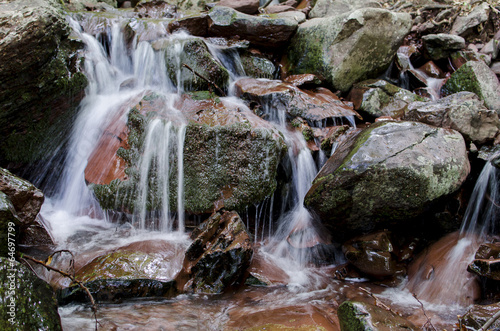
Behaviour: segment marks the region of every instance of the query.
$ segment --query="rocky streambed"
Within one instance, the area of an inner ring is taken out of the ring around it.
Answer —
[[[264,329],[323,330],[478,329],[498,311],[498,253],[497,232],[500,87],[499,79],[500,7],[495,1],[342,1],[332,0],[271,2],[222,0],[216,3],[177,1],[14,0],[0,2],[0,151],[1,301],[2,329],[128,330],[161,329],[257,330]],[[98,305],[95,322],[90,296]]]

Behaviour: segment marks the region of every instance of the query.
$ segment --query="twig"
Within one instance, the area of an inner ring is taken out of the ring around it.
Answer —
[[[500,319],[500,310],[499,310],[477,331],[484,331],[488,329],[499,317]]]
[[[21,254],[20,258],[25,260],[29,260],[35,263],[43,266],[48,269],[56,272],[68,278],[69,278],[81,288],[85,291],[90,300],[91,304],[91,309],[93,313],[96,324],[96,331],[99,323],[97,319],[97,305],[90,291],[82,282],[75,278],[75,276],[51,266],[45,262],[24,254]],[[51,256],[56,253],[64,251],[59,251],[52,254]]]
[[[375,305],[380,307],[384,309],[392,312],[396,314],[396,315],[400,315],[396,313],[390,308],[390,307],[386,305],[382,302],[379,301],[378,298],[373,295],[368,289],[361,287],[359,287],[360,289],[372,297],[375,301]]]
[[[430,325],[434,331],[437,331],[433,324],[432,324],[431,320],[427,315],[425,310],[424,307],[423,303],[418,299],[416,294],[414,293],[412,293],[413,296],[421,306],[421,308],[425,317],[427,318],[427,322],[424,325],[425,328],[427,326],[425,325]]]
[[[195,75],[203,79],[215,87],[218,91],[220,96],[226,96],[223,90],[220,88],[218,86],[215,82],[212,81],[198,73],[189,66],[187,64],[183,63],[182,65],[192,72]]]

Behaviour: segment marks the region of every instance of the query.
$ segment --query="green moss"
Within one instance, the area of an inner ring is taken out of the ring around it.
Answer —
[[[367,321],[369,319],[369,315],[364,311],[359,309],[359,303],[354,302],[350,301],[344,301],[338,308],[338,314],[341,330],[346,331],[376,331]]]

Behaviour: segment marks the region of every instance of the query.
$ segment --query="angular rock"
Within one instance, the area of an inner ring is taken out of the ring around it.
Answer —
[[[56,298],[52,288],[44,281],[40,279],[27,267],[12,259],[12,260],[0,256],[0,328],[3,330],[62,330]],[[10,314],[13,310],[14,314]]]
[[[402,266],[398,265],[397,257],[395,255],[393,245],[387,233],[383,231],[355,238],[345,243],[342,248],[346,259],[360,271],[369,276],[376,278],[380,278],[393,276],[398,272],[404,271],[403,270]]]
[[[472,263],[468,265],[467,271],[489,279],[500,280],[500,259],[479,259],[475,258]]]
[[[124,33],[126,41],[128,46],[132,48],[132,44],[135,42],[139,43],[143,41],[151,42],[164,37],[168,35],[166,23],[160,21],[155,19],[141,18],[131,20],[124,26]],[[110,26],[113,21],[110,22]],[[92,35],[98,35],[97,33]]]
[[[391,311],[379,307],[368,303],[353,301],[345,301],[338,307],[338,315],[340,326],[342,331],[360,331],[383,330],[421,330],[409,321]]]
[[[456,71],[453,73],[443,87],[442,92],[447,95],[463,91],[467,91],[475,93],[485,103],[486,107],[500,112],[500,84],[498,78],[483,61],[469,61],[463,65]]]
[[[466,178],[470,170],[464,139],[459,133],[453,130],[438,128],[415,122],[389,122],[376,122],[338,148],[319,172],[305,198],[305,204],[307,208],[317,214],[336,239],[342,240],[354,234],[365,233],[396,223],[402,224],[419,215],[436,199],[456,191]]]
[[[489,17],[490,9],[490,5],[486,2],[482,2],[481,4],[475,7],[471,13],[465,16],[458,16],[455,20],[450,33],[466,37],[471,33],[474,28],[487,21]]]
[[[312,19],[300,25],[297,32],[291,40],[287,53],[287,69],[293,74],[312,73],[325,78],[325,80],[330,86],[343,92],[347,92],[354,83],[377,76],[387,69],[404,38],[409,33],[411,26],[411,19],[409,15],[404,13],[394,13],[386,10],[366,8],[332,18],[322,18]]]
[[[312,9],[309,13],[309,18],[315,18],[336,16],[359,9],[368,8],[368,7],[379,8],[381,7],[379,2],[374,0],[357,0],[353,1],[339,0],[317,0],[314,5]]]
[[[441,34],[431,34],[423,36],[422,39],[427,53],[432,60],[437,60],[441,59],[446,58],[455,51],[465,49],[465,39],[457,35],[440,33]]]
[[[7,195],[0,191],[0,244],[2,245],[0,248],[0,254],[1,258],[10,256],[15,257],[17,249],[19,234],[19,228],[20,222],[17,216],[16,212],[12,203]]]
[[[177,87],[181,87],[184,91],[195,91],[208,90],[211,85],[205,80],[200,78],[190,70],[182,65],[187,64],[193,71],[214,83],[220,88],[224,89],[228,86],[229,80],[229,72],[211,54],[202,38],[188,37],[174,38],[164,39],[154,42],[152,46],[156,50],[163,50],[165,53],[165,62],[168,75]],[[180,55],[175,48],[181,48]],[[177,74],[180,69],[180,75]]]
[[[52,0],[36,0],[30,1],[17,0],[0,3],[0,110],[0,134],[3,138],[0,142],[0,163],[5,164],[10,161],[28,163],[49,158],[52,151],[63,143],[69,134],[71,127],[70,123],[75,113],[76,107],[83,96],[87,81],[86,77],[80,70],[80,57],[78,51],[82,44],[68,38],[70,30],[58,1]]]
[[[500,303],[493,303],[495,304],[484,305],[474,304],[463,316],[459,317],[459,321],[462,326],[466,328],[471,329],[478,330],[485,325],[487,321],[491,319],[500,309]],[[492,330],[500,328],[500,320],[497,319],[487,330]]]
[[[170,4],[169,5],[169,1],[161,0],[143,0],[138,3],[134,8],[134,12],[138,13],[140,18],[144,18],[144,17],[156,19],[170,18],[174,18],[177,14],[177,6]]]
[[[258,13],[259,5],[259,0],[221,0],[215,4],[217,5],[215,6],[221,6],[228,7],[234,9],[239,12],[246,14],[252,15]]]
[[[261,80],[248,78],[244,78],[237,81],[235,85],[237,95],[249,101],[253,101],[262,106],[262,110],[275,120],[285,120],[279,118],[282,112],[288,116],[293,118],[298,116],[314,124],[328,119],[333,120],[345,118],[352,118],[359,115],[351,108],[344,104],[335,94],[324,88],[318,88],[313,91],[304,91],[292,85],[275,80]]]
[[[461,50],[463,51],[458,51],[451,54],[450,57],[453,68],[458,69],[464,64],[469,61],[482,61],[486,63],[489,67],[490,62],[489,59],[486,55],[475,52],[477,51],[469,50]]]
[[[187,250],[182,270],[176,278],[180,287],[187,291],[193,291],[197,293],[220,293],[232,285],[241,280],[243,275],[250,264],[253,253],[251,240],[243,222],[237,213],[233,212],[214,213],[194,231],[191,236],[194,241]]]
[[[14,175],[12,173],[5,169],[0,168],[0,191],[6,194],[12,203],[19,219],[25,227],[26,227],[34,223],[35,219],[39,212],[44,201],[44,194],[30,182]]]
[[[349,94],[348,99],[352,101],[354,105],[354,109],[366,112],[373,117],[388,116],[395,118],[400,117],[404,111],[405,107],[410,103],[416,101],[426,101],[428,99],[415,94],[407,90],[398,87],[383,80],[368,80],[354,85]]]
[[[208,13],[209,19],[208,27],[209,35],[219,37],[233,38],[237,36],[241,39],[245,39],[256,45],[261,46],[274,48],[282,46],[286,44],[296,30],[298,25],[297,21],[292,18],[287,17],[283,18],[277,16],[276,18],[263,16],[253,16],[241,13],[231,8],[219,6],[216,6]]]
[[[242,65],[244,69],[246,76],[254,78],[262,78],[271,79],[275,78],[275,74],[277,71],[277,69],[273,62],[265,57],[252,54],[250,52],[246,52],[240,56]]]
[[[208,35],[208,19],[206,14],[201,14],[199,15],[187,16],[170,21],[168,25],[168,32],[171,33],[181,30],[187,31],[190,35],[204,37]]]
[[[463,134],[466,139],[480,145],[493,140],[497,135],[500,128],[500,121],[496,111],[487,109],[479,99],[476,94],[469,92],[459,92],[433,102],[416,102],[410,103],[404,111],[403,120],[417,121],[439,127],[451,129],[455,130]]]

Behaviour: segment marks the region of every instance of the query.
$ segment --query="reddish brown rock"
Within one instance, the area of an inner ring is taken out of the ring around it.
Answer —
[[[222,6],[232,8],[242,13],[248,14],[252,15],[258,13],[259,5],[259,0],[221,0],[215,5],[220,6]]]
[[[181,18],[171,21],[168,25],[168,32],[172,33],[179,30],[185,30],[190,34],[196,36],[204,37],[208,35],[208,22],[206,14],[202,14],[198,16],[190,16]]]

